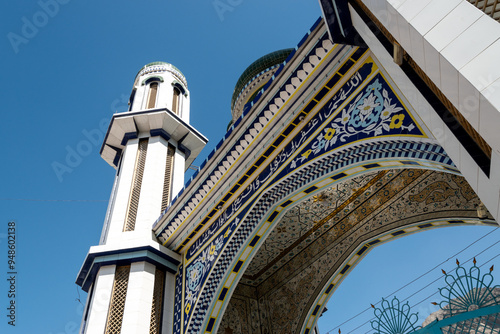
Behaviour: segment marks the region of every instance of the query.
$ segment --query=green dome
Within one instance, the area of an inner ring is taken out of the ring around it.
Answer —
[[[247,84],[257,75],[263,71],[273,66],[280,64],[286,60],[290,54],[294,49],[290,48],[276,51],[268,54],[258,59],[249,66],[242,74],[238,80],[235,86],[232,97],[231,104],[231,108],[233,108],[237,98],[245,86]]]

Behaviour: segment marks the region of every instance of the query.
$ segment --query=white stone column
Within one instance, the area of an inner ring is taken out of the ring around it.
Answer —
[[[122,235],[127,212],[129,199],[132,186],[134,172],[134,168],[138,151],[138,139],[131,139],[127,145],[122,159],[120,170],[120,175],[116,176],[118,178],[117,191],[114,200],[115,204],[111,213],[109,225],[107,233],[106,243],[113,243],[117,240],[119,240]]]
[[[89,305],[88,313],[89,315],[83,333],[104,333],[106,326],[107,319],[111,295],[112,292],[116,266],[114,265],[110,265],[101,267],[96,277],[92,292],[92,298]]]
[[[155,271],[156,269],[154,265],[146,262],[137,262],[131,264],[130,273],[125,304],[121,333],[124,334],[148,334],[149,332],[154,287]]]

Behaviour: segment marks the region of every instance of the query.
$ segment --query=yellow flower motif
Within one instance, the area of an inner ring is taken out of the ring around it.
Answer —
[[[216,247],[215,245],[211,245],[210,250],[210,255],[213,255],[215,251]]]
[[[189,314],[191,308],[191,304],[189,303],[188,303],[185,309],[185,313],[188,314]]]
[[[308,159],[308,157],[312,151],[313,150],[309,150],[305,152],[301,155],[306,159]]]
[[[399,115],[394,115],[391,120],[390,127],[392,129],[396,129],[401,128],[402,124],[403,126],[403,121],[405,117],[404,113]]]
[[[334,128],[329,128],[324,136],[325,139],[327,140],[331,140],[333,137],[336,131]]]

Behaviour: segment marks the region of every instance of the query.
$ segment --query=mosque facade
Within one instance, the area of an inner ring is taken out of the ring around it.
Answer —
[[[172,64],[161,62],[147,64],[136,75],[127,111],[113,116],[101,150],[102,158],[117,171],[99,245],[90,248],[76,281],[88,295],[80,333],[317,333],[316,323],[329,298],[356,264],[375,246],[414,233],[440,227],[475,224],[498,227],[500,190],[500,70],[496,56],[500,48],[500,27],[496,8],[487,1],[320,0],[324,18],[319,18],[295,47],[270,53],[251,64],[238,80],[231,101],[232,119],[224,136],[191,178],[184,183],[184,174],[208,140],[189,124],[190,94],[185,76]],[[477,32],[487,29],[488,37],[477,38]]]

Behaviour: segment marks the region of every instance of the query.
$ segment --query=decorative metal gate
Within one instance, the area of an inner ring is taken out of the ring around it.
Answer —
[[[429,324],[422,328],[416,325],[418,318],[417,313],[412,313],[408,302],[403,304],[395,297],[391,302],[383,299],[380,308],[375,308],[374,313],[377,319],[371,323],[376,334],[455,334],[470,333],[477,334],[482,333],[489,334],[500,333],[500,286],[492,286],[493,280],[493,265],[488,272],[482,276],[474,258],[474,264],[468,271],[457,262],[457,267],[453,273],[449,274],[444,271],[446,287],[439,289],[440,293],[444,300],[439,303],[432,304],[441,306],[440,310],[430,315],[436,318]]]

